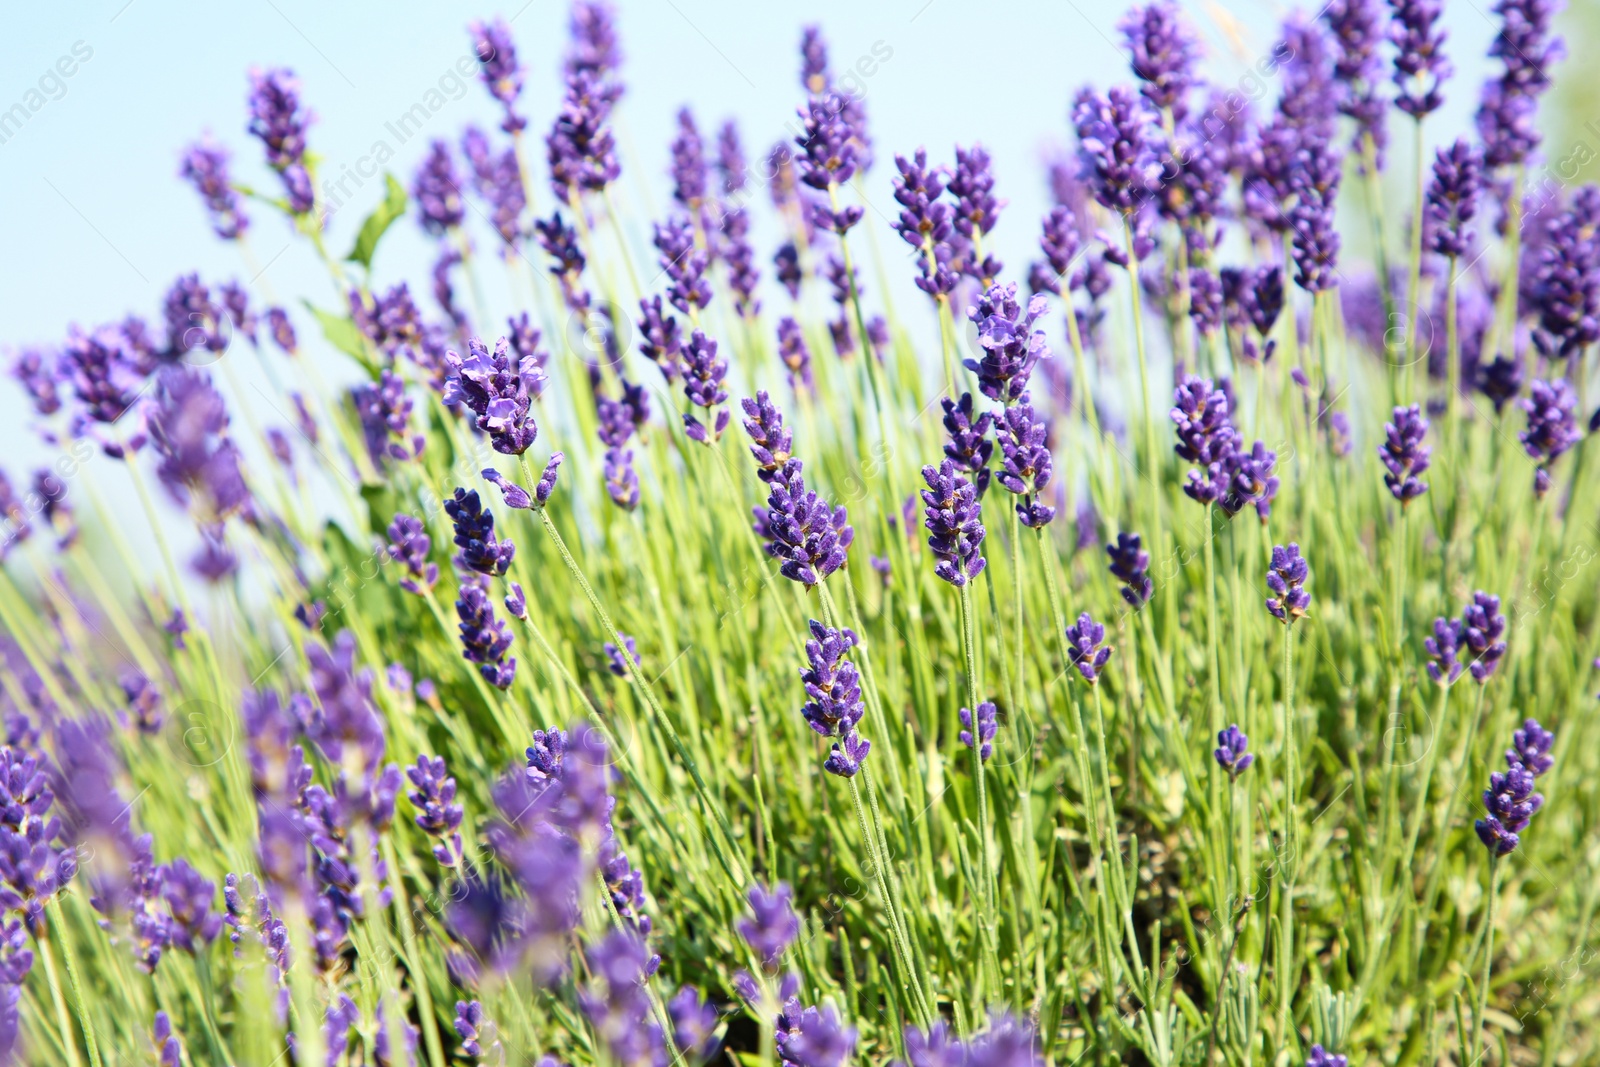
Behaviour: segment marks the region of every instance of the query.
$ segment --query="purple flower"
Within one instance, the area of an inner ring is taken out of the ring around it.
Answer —
[[[1048,484],[1052,474],[1052,457],[1046,444],[1047,424],[1036,418],[1028,394],[1024,393],[1016,403],[1004,409],[996,420],[996,435],[1002,455],[1002,466],[996,480],[1007,490],[1021,497],[1015,507],[1023,526],[1040,529],[1054,518],[1054,508],[1044,504],[1038,499]]]
[[[928,544],[936,558],[935,574],[943,580],[959,588],[984,571],[986,561],[979,551],[985,535],[975,486],[958,473],[954,462],[947,458],[938,467],[924,466],[922,473],[927,486],[921,493],[925,506],[924,525],[929,532]]]
[[[1381,0],[1333,0],[1323,8],[1323,17],[1337,49],[1334,74],[1339,91],[1338,111],[1355,120],[1357,130],[1355,148],[1361,154],[1363,138],[1370,136],[1379,167],[1386,139],[1384,124],[1387,102],[1379,93],[1383,62],[1380,50],[1385,34]]]
[[[688,218],[680,214],[672,216],[665,225],[657,224],[654,231],[654,244],[660,254],[660,267],[669,280],[667,298],[679,311],[690,314],[705,308],[711,300],[712,292],[704,275],[709,263],[707,252],[696,245],[693,228]]]
[[[223,923],[222,916],[212,911],[216,890],[215,884],[207,880],[182,857],[160,868],[159,879],[171,919],[169,930],[173,943],[192,955],[197,955],[219,935]]]
[[[1558,0],[1499,0],[1492,9],[1501,17],[1501,27],[1488,52],[1503,63],[1501,76],[1486,83],[1476,120],[1488,167],[1501,168],[1523,162],[1542,142],[1535,120],[1539,96],[1549,87],[1548,69],[1567,54],[1563,40],[1550,37],[1550,23],[1561,6]]]
[[[906,243],[924,252],[918,262],[919,274],[916,283],[925,292],[936,299],[954,288],[956,279],[948,268],[951,251],[948,243],[953,232],[950,206],[940,200],[946,186],[939,169],[928,167],[926,151],[919,148],[912,159],[897,155],[895,159],[898,174],[893,181],[894,198],[902,208],[894,227]]]
[[[485,1055],[480,1042],[480,1038],[485,1031],[492,1032],[493,1023],[486,1025],[482,1005],[478,1000],[456,1002],[456,1017],[454,1021],[454,1028],[461,1040],[460,1052],[463,1056],[478,1059]]]
[[[498,153],[493,151],[485,134],[476,126],[468,126],[463,133],[460,148],[472,171],[475,192],[490,206],[490,219],[508,252],[517,247],[523,235],[520,218],[526,205],[526,195],[522,182],[521,173],[514,147],[509,147]]]
[[[799,113],[803,123],[803,133],[795,137],[795,143],[803,150],[796,161],[801,182],[822,192],[848,181],[856,169],[856,143],[846,117],[847,102],[844,97],[831,93],[819,93],[812,96]]]
[[[1213,336],[1222,323],[1223,309],[1223,291],[1221,283],[1217,276],[1205,268],[1191,268],[1188,275],[1190,298],[1189,314],[1198,332],[1204,337]]]
[[[1306,614],[1311,598],[1304,586],[1310,575],[1308,562],[1302,557],[1297,543],[1291,543],[1286,547],[1277,545],[1272,548],[1266,583],[1274,596],[1267,598],[1266,605],[1270,613],[1288,626]]]
[[[1427,189],[1424,219],[1425,237],[1429,249],[1437,254],[1453,258],[1464,256],[1470,248],[1474,232],[1467,225],[1474,218],[1480,188],[1483,159],[1481,150],[1462,137],[1448,148],[1439,148],[1433,166],[1433,177]]]
[[[809,388],[813,385],[811,366],[811,355],[801,328],[794,318],[786,316],[780,319],[777,329],[778,343],[778,354],[788,369],[791,388],[798,390],[802,386]]]
[[[608,79],[603,71],[581,67],[569,70],[563,104],[546,138],[547,160],[551,174],[551,186],[559,202],[571,204],[583,191],[599,192],[621,175],[612,132],[608,124],[611,109],[620,91],[616,83]]]
[[[798,300],[803,276],[798,250],[792,240],[781,244],[773,258],[774,276],[785,288],[792,299]]]
[[[1508,854],[1515,849],[1520,840],[1520,835],[1543,804],[1543,796],[1534,791],[1535,775],[1520,763],[1511,761],[1506,772],[1491,772],[1489,786],[1482,795],[1487,817],[1475,821],[1475,829],[1484,845],[1497,857]]]
[[[727,360],[717,358],[717,343],[705,337],[701,331],[695,330],[685,351],[684,374],[685,394],[694,405],[710,409],[726,400],[728,395],[723,385],[728,367]],[[689,413],[683,413],[683,419],[687,436],[702,443],[709,444],[720,437],[730,420],[730,412],[722,408],[716,411],[714,416],[708,415],[708,426]]]
[[[35,349],[23,349],[13,363],[11,373],[28,395],[34,410],[40,417],[53,414],[60,409],[61,404],[57,383],[57,368],[47,355]]]
[[[955,257],[952,268],[977,280],[986,287],[993,286],[995,277],[1003,270],[1003,264],[992,255],[986,255],[983,263],[975,262],[976,243],[995,226],[1004,203],[992,195],[994,180],[990,171],[990,157],[982,147],[975,145],[969,149],[955,148],[956,163],[946,187],[956,201],[951,224],[963,239],[963,253]]]
[[[483,580],[469,576],[462,583],[456,603],[464,659],[479,665],[479,671],[489,683],[503,690],[509,688],[515,676],[516,658],[505,659],[513,638],[505,623],[496,618],[491,597]]]
[[[1475,681],[1483,684],[1494,674],[1507,649],[1507,643],[1502,639],[1506,628],[1506,618],[1500,611],[1500,597],[1479,591],[1474,593],[1473,600],[1463,611],[1461,622],[1462,643],[1473,658],[1468,668]]]
[[[1418,406],[1414,404],[1407,407],[1395,407],[1393,413],[1393,421],[1385,425],[1386,440],[1379,448],[1380,458],[1387,470],[1384,481],[1392,495],[1404,506],[1427,491],[1429,485],[1416,477],[1428,469],[1431,448],[1422,443],[1429,427],[1428,420],[1423,417]]]
[[[1304,290],[1315,293],[1335,287],[1341,239],[1334,222],[1335,206],[1342,173],[1342,155],[1321,132],[1308,131],[1290,169],[1290,189],[1296,201],[1289,213],[1296,283]]]
[[[492,97],[502,104],[505,115],[502,121],[502,129],[509,134],[526,127],[526,120],[515,114],[514,107],[523,85],[523,72],[518,63],[509,27],[500,18],[488,22],[476,21],[469,26],[474,51],[479,63],[481,76]]]
[[[564,459],[564,453],[559,451],[551,454],[536,486],[534,496],[536,503],[541,507],[545,506],[556,487],[558,469]]]
[[[1529,718],[1524,721],[1523,727],[1513,733],[1513,748],[1506,751],[1507,765],[1520,765],[1536,778],[1548,772],[1553,765],[1553,758],[1549,755],[1554,743],[1554,732],[1545,730],[1537,720]]]
[[[1533,263],[1527,285],[1527,299],[1538,320],[1532,336],[1538,351],[1548,359],[1570,358],[1600,339],[1600,240],[1592,234],[1592,220],[1600,210],[1600,189],[1590,184],[1577,191],[1566,208],[1554,220],[1532,252]]]
[[[989,439],[989,432],[995,421],[995,415],[986,412],[975,416],[975,405],[971,393],[963,393],[959,402],[953,401],[948,397],[940,398],[944,413],[942,421],[949,439],[944,448],[945,455],[961,469],[970,474],[980,500],[988,488],[991,474],[988,464],[994,448],[994,442]]]
[[[446,352],[444,357],[451,374],[443,397],[445,404],[463,404],[474,412],[477,427],[489,434],[494,449],[504,454],[520,455],[533,443],[538,431],[530,413],[531,399],[542,389],[543,375],[534,355],[523,355],[513,363],[507,340],[501,337],[492,353],[478,338],[469,338],[469,351],[465,359],[453,351]]]
[[[411,433],[410,418],[414,403],[404,394],[404,381],[390,370],[384,368],[377,382],[359,386],[352,390],[351,400],[361,423],[369,453],[375,466],[381,467],[383,459],[406,461],[421,455],[426,442],[424,433]]]
[[[616,447],[606,450],[603,460],[603,476],[608,493],[616,505],[630,511],[637,507],[640,499],[640,489],[637,474],[633,466],[634,454],[631,449]]]
[[[407,768],[406,774],[413,786],[406,795],[417,811],[414,823],[434,840],[433,855],[442,866],[459,869],[465,860],[460,829],[463,817],[462,805],[456,801],[456,779],[447,775],[444,758],[421,755],[414,766]]]
[[[733,290],[735,310],[742,318],[750,319],[760,310],[760,302],[754,295],[761,276],[754,264],[754,252],[748,238],[749,218],[743,207],[725,211],[720,222],[721,243],[719,252],[727,266],[729,287]]]
[[[1431,661],[1425,665],[1429,675],[1437,684],[1450,685],[1458,679],[1463,669],[1458,657],[1463,628],[1459,620],[1436,617],[1433,624],[1433,635],[1424,640],[1424,648]]]
[[[513,509],[531,509],[533,505],[532,499],[526,489],[508,480],[495,468],[485,468],[480,471],[481,476],[500,490],[504,504]]]
[[[1248,752],[1248,737],[1235,723],[1217,734],[1218,747],[1214,749],[1213,755],[1219,767],[1228,773],[1230,781],[1234,781],[1254,762],[1254,755]]]
[[[439,237],[461,225],[465,216],[465,207],[461,194],[461,181],[455,169],[448,143],[437,139],[431,142],[429,153],[418,170],[412,186],[412,195],[417,205],[419,222],[425,233]]]
[[[991,286],[974,306],[968,310],[968,317],[977,327],[978,341],[983,350],[982,359],[965,359],[962,364],[978,376],[980,393],[1003,404],[1013,403],[1025,392],[1034,364],[1050,354],[1043,329],[1034,329],[1035,322],[1046,310],[1048,301],[1041,295],[1032,296],[1025,311],[1017,301],[1017,287],[1015,283]]]
[[[212,298],[208,286],[201,282],[197,274],[192,273],[178,278],[163,299],[163,314],[167,335],[167,351],[161,355],[165,360],[176,360],[190,352],[203,349],[217,354],[225,351],[231,339],[224,326],[226,310]]]
[[[1220,501],[1224,511],[1231,515],[1237,513],[1247,505],[1254,507],[1263,525],[1269,519],[1272,501],[1280,484],[1274,472],[1276,463],[1276,453],[1266,448],[1263,442],[1257,440],[1250,451],[1234,451],[1226,464],[1229,471],[1229,488]]]
[[[515,546],[509,539],[497,540],[495,536],[493,514],[482,507],[477,491],[457,487],[452,498],[444,502],[444,508],[454,525],[454,542],[461,550],[455,561],[464,570],[474,571],[491,577],[505,574],[515,553]]]
[[[1442,105],[1441,83],[1453,72],[1441,48],[1448,34],[1438,26],[1442,13],[1442,0],[1389,0],[1392,16],[1390,38],[1396,46],[1394,80],[1399,90],[1395,103],[1399,109],[1419,120]]]
[[[587,261],[580,244],[577,228],[567,224],[558,209],[548,220],[536,219],[533,224],[542,248],[552,259],[550,271],[559,281],[567,307],[576,314],[583,315],[589,311],[592,302],[590,294],[583,286],[581,277]]]
[[[1242,358],[1252,362],[1259,359],[1264,362],[1270,359],[1275,350],[1277,340],[1268,338],[1284,306],[1284,295],[1282,269],[1274,264],[1250,268],[1223,268],[1220,273],[1224,317],[1231,333],[1238,341]]]
[[[1051,292],[1061,296],[1070,289],[1082,288],[1086,279],[1086,271],[1082,268],[1073,270],[1083,246],[1083,235],[1079,227],[1078,219],[1070,205],[1058,204],[1042,219],[1039,246],[1045,258],[1043,263],[1036,263],[1030,275],[1030,287],[1036,292]]]
[[[1102,645],[1105,634],[1104,626],[1095,622],[1088,612],[1084,612],[1066,630],[1071,665],[1076,666],[1085,681],[1092,685],[1098,681],[1098,673],[1102,670],[1112,654],[1112,648]]]
[[[1326,1051],[1321,1044],[1314,1044],[1306,1062],[1306,1067],[1348,1067],[1348,1058],[1343,1055],[1334,1054]]]
[[[746,417],[743,426],[752,441],[750,449],[758,468],[757,475],[762,481],[771,483],[781,473],[792,454],[792,433],[784,425],[782,414],[771,401],[767,391],[760,390],[754,399],[746,398],[740,402]]]
[[[703,141],[689,109],[680,108],[676,118],[677,132],[671,144],[669,171],[674,187],[674,199],[694,217],[698,217],[702,208],[707,202],[709,170],[705,156]]]
[[[707,1062],[719,1048],[715,1030],[718,1020],[718,1010],[710,1000],[703,998],[695,987],[683,986],[666,1005],[668,1015],[672,1023],[674,1044],[690,1059],[697,1062]]]
[[[1193,82],[1194,43],[1180,20],[1178,6],[1168,0],[1158,0],[1144,7],[1131,10],[1118,25],[1130,54],[1133,73],[1141,80],[1141,94],[1155,109],[1172,111],[1174,118],[1182,119],[1184,110],[1184,99]]]
[[[182,1047],[177,1036],[173,1031],[169,1015],[164,1011],[156,1011],[152,1028],[152,1042],[157,1051],[157,1060],[159,1067],[181,1067],[182,1059]]]
[[[791,458],[771,480],[767,506],[753,508],[755,532],[763,539],[767,554],[783,561],[779,571],[786,577],[809,587],[824,579],[847,563],[847,549],[855,537],[844,506],[832,507],[815,492],[806,489],[800,460]]]
[[[280,174],[286,190],[291,211],[296,215],[310,212],[315,202],[310,176],[303,163],[307,143],[305,131],[311,117],[301,106],[298,79],[288,69],[275,69],[264,72],[257,70],[250,73],[251,90],[248,101],[251,117],[248,131],[264,143],[268,165]]]
[[[752,915],[739,919],[735,926],[740,935],[758,956],[767,970],[775,970],[782,955],[799,935],[801,923],[792,906],[793,892],[788,883],[778,882],[770,891],[757,884],[752,885],[747,895]]]
[[[682,339],[678,321],[671,313],[663,309],[661,296],[657,295],[640,301],[640,318],[638,323],[640,352],[657,365],[669,383],[679,375]]]
[[[608,641],[603,644],[603,651],[608,661],[607,670],[617,677],[628,677],[630,664],[636,668],[639,663],[636,640],[631,636],[619,631],[617,637],[620,644]],[[624,647],[626,651],[626,659],[624,655]]]
[[[596,980],[594,986],[579,993],[579,1001],[595,1032],[619,1067],[645,1067],[668,1062],[660,1025],[654,1021],[650,998],[646,988],[651,956],[643,942],[632,934],[619,930],[612,932],[598,945],[588,950],[589,970]]]
[[[1111,574],[1124,584],[1120,592],[1129,605],[1138,610],[1148,602],[1153,592],[1153,582],[1148,573],[1150,562],[1149,554],[1143,550],[1140,534],[1120,532],[1115,543],[1105,546],[1111,561],[1109,568]]]
[[[148,417],[150,437],[160,460],[156,473],[177,504],[192,508],[199,523],[216,527],[228,516],[249,508],[251,496],[242,474],[238,449],[225,435],[229,418],[222,398],[204,373],[172,365],[161,372],[156,400]]]
[[[209,213],[214,232],[223,240],[237,240],[248,228],[248,219],[241,209],[239,200],[231,184],[228,171],[229,153],[223,148],[207,139],[192,145],[186,150],[180,170],[180,176],[191,183],[199,194]]]
[[[1479,390],[1493,402],[1497,416],[1502,412],[1507,402],[1517,396],[1521,388],[1523,377],[1521,362],[1514,354],[1510,357],[1496,356],[1490,363],[1480,366],[1477,383]]]
[[[1085,90],[1076,100],[1072,118],[1079,141],[1079,153],[1092,195],[1100,204],[1128,218],[1159,189],[1161,168],[1156,149],[1161,135],[1155,116],[1131,88],[1116,86],[1105,97]]]
[[[812,619],[810,626],[812,638],[805,643],[809,666],[801,671],[801,679],[809,699],[802,709],[803,718],[822,737],[841,737],[850,733],[864,715],[864,707],[859,674],[854,664],[844,657],[858,642],[856,635],[848,629],[831,629]]]
[[[993,702],[986,701],[979,703],[976,713],[976,726],[974,722],[974,713],[969,709],[964,707],[959,710],[960,721],[963,727],[959,735],[960,742],[970,749],[977,749],[980,761],[986,762],[992,754],[992,743],[997,731],[997,709]]]
[[[1574,412],[1577,400],[1571,385],[1563,377],[1550,381],[1536,380],[1531,383],[1529,396],[1518,402],[1527,414],[1527,428],[1518,436],[1526,454],[1538,463],[1535,475],[1535,496],[1542,498],[1551,486],[1550,469],[1558,458],[1581,440],[1582,435],[1575,425]]]

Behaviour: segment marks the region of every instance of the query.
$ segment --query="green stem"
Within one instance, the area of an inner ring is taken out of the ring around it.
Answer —
[[[60,934],[62,957],[75,1004],[76,1012],[82,1028],[92,1067],[103,1067],[94,1028],[89,1019],[86,1001],[79,977],[75,957],[67,932],[59,895],[50,899],[47,907],[53,921],[53,926]]]
[[[58,975],[49,936],[37,938],[41,958],[54,1004],[61,1044],[66,1053],[70,1067],[81,1067],[81,1061],[73,1033],[72,1024]]]

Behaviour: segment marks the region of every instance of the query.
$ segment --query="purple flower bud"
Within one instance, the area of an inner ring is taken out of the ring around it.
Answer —
[[[481,77],[493,98],[502,104],[505,112],[501,128],[509,134],[525,128],[526,120],[516,115],[514,106],[522,88],[524,72],[518,63],[509,27],[500,18],[487,22],[475,21],[469,27],[473,48],[479,63]]]
[[[1248,737],[1235,723],[1217,734],[1218,745],[1213,754],[1218,766],[1229,774],[1230,781],[1236,781],[1239,775],[1253,763],[1254,755],[1248,752]]]
[[[715,1030],[718,1020],[718,1010],[712,1002],[702,998],[696,987],[684,986],[667,1004],[667,1013],[672,1023],[674,1044],[693,1062],[706,1062],[716,1053],[718,1046]]]
[[[1326,1051],[1321,1044],[1314,1044],[1306,1062],[1306,1067],[1348,1067],[1348,1058],[1343,1055],[1334,1054]]]
[[[673,198],[693,216],[698,216],[707,199],[709,170],[705,156],[703,142],[690,110],[686,107],[680,109],[676,118],[677,132],[670,146],[670,159],[669,171],[674,187]]]
[[[971,393],[963,393],[959,402],[953,401],[948,397],[941,398],[941,405],[944,411],[943,423],[949,439],[945,446],[945,455],[961,469],[971,474],[978,497],[982,498],[989,484],[991,472],[988,466],[995,444],[987,437],[995,419],[992,413],[975,414],[975,405]]]
[[[492,602],[484,579],[469,576],[462,583],[456,603],[464,659],[479,665],[479,671],[489,683],[503,690],[509,688],[515,676],[516,660],[505,658],[513,640],[509,630],[495,615]]]
[[[1506,751],[1507,766],[1520,765],[1536,779],[1546,773],[1553,767],[1553,758],[1549,755],[1554,743],[1554,733],[1544,729],[1537,720],[1528,717],[1521,728],[1513,733],[1513,748]]]
[[[792,457],[771,479],[767,506],[753,508],[755,532],[763,539],[767,554],[784,561],[779,570],[784,576],[809,587],[824,579],[847,562],[847,549],[855,537],[844,506],[832,507],[815,492],[806,489],[800,460]]]
[[[1527,301],[1539,319],[1532,335],[1537,350],[1549,360],[1572,358],[1600,339],[1600,242],[1592,238],[1592,221],[1600,211],[1600,188],[1590,185],[1576,191],[1568,207],[1558,215],[1532,253],[1533,261],[1526,289]]]
[[[1433,635],[1424,640],[1424,648],[1431,660],[1426,666],[1428,674],[1437,684],[1446,685],[1454,684],[1464,669],[1458,658],[1458,651],[1462,635],[1462,625],[1459,620],[1436,617],[1433,624]]]
[[[846,98],[834,93],[820,93],[811,97],[799,113],[803,123],[803,133],[795,137],[795,142],[803,151],[796,161],[801,181],[812,188],[822,191],[849,181],[856,168],[856,145],[846,115],[848,106]]]
[[[474,190],[490,207],[490,220],[508,251],[517,248],[524,234],[521,217],[527,202],[515,149],[508,147],[497,153],[492,150],[486,135],[475,126],[468,126],[463,133],[460,146],[462,153],[471,168]]]
[[[1506,855],[1515,849],[1532,818],[1542,807],[1544,796],[1534,791],[1535,775],[1519,763],[1511,763],[1506,772],[1491,772],[1489,786],[1481,796],[1488,814],[1475,822],[1475,829],[1482,842],[1497,856]]]
[[[970,749],[977,748],[980,761],[987,762],[992,753],[992,742],[997,732],[997,710],[994,703],[986,701],[978,704],[975,727],[973,711],[964,707],[959,710],[960,721],[964,729],[960,731],[959,738],[962,744]]]
[[[706,251],[696,245],[693,228],[688,218],[680,214],[672,217],[664,224],[655,225],[653,242],[658,251],[661,270],[668,278],[667,296],[672,305],[685,314],[705,309],[712,297],[712,290],[704,275],[710,262]]]
[[[448,143],[437,139],[431,142],[429,153],[418,170],[412,186],[412,195],[417,205],[419,223],[424,231],[430,235],[441,236],[462,224],[465,216],[465,207],[461,194],[461,180],[455,169]]]
[[[443,757],[420,755],[415,766],[407,768],[406,773],[413,787],[406,795],[417,811],[414,823],[436,841],[432,853],[442,866],[459,869],[464,861],[462,838],[459,832],[463,817],[463,808],[456,800],[456,780],[448,775]]]
[[[1104,626],[1095,622],[1088,612],[1084,612],[1066,630],[1071,665],[1076,666],[1085,681],[1092,685],[1098,682],[1098,675],[1112,654],[1112,648],[1102,645],[1105,634]]]
[[[657,365],[669,383],[679,375],[682,340],[678,321],[670,312],[664,311],[661,296],[657,295],[640,302],[641,315],[639,320],[640,352]]]
[[[384,460],[407,461],[420,456],[427,440],[423,433],[411,433],[410,418],[414,402],[404,394],[404,381],[390,370],[383,369],[377,382],[359,386],[351,391],[351,401],[361,423],[369,454],[375,466],[381,469]]]
[[[1419,120],[1443,105],[1441,84],[1453,71],[1441,48],[1448,34],[1438,26],[1442,13],[1442,0],[1389,0],[1393,20],[1390,29],[1390,38],[1396,46],[1394,80],[1399,90],[1395,103],[1399,109]]]
[[[388,528],[389,543],[386,550],[390,558],[406,567],[409,577],[399,583],[406,591],[419,595],[432,588],[438,577],[438,566],[428,561],[431,545],[431,541],[421,520],[403,513],[397,513]]]
[[[1249,362],[1270,360],[1277,342],[1269,336],[1283,308],[1284,298],[1282,271],[1278,265],[1265,265],[1255,268],[1223,268],[1220,273],[1224,318],[1240,346],[1240,355]]]
[[[621,175],[613,135],[608,123],[610,111],[621,89],[602,72],[591,69],[569,70],[563,104],[546,138],[547,160],[551,174],[551,186],[559,203],[570,203],[583,191],[599,192]]]
[[[631,636],[619,631],[617,637],[622,646],[609,641],[604,643],[603,650],[608,662],[608,671],[618,677],[628,677],[630,662],[636,669],[639,663],[636,640]],[[626,660],[623,656],[623,646],[626,650]]]
[[[461,550],[456,559],[457,566],[489,576],[504,575],[515,553],[515,546],[509,539],[499,540],[495,539],[493,514],[482,507],[477,491],[456,488],[453,499],[444,501],[444,509],[453,522],[455,531],[454,542]]]
[[[1274,545],[1265,582],[1274,596],[1267,598],[1266,605],[1270,613],[1281,622],[1289,625],[1305,615],[1310,603],[1310,593],[1303,587],[1310,575],[1308,562],[1301,556],[1298,544],[1290,543],[1287,547]]]
[[[1184,116],[1184,99],[1193,82],[1194,42],[1180,20],[1178,6],[1168,0],[1158,0],[1145,6],[1131,10],[1118,25],[1131,57],[1132,71],[1141,82],[1141,94],[1157,110],[1170,110],[1178,120]]]
[[[1040,529],[1054,518],[1054,508],[1044,504],[1038,499],[1048,484],[1052,474],[1052,458],[1046,443],[1047,427],[1044,421],[1036,419],[1028,394],[1024,393],[1016,403],[1004,409],[996,420],[996,435],[1002,454],[1002,467],[997,479],[1005,489],[1022,497],[1015,507],[1023,526]]]
[[[962,364],[978,376],[980,393],[1003,404],[1013,403],[1025,392],[1034,364],[1050,354],[1043,329],[1034,329],[1034,323],[1047,309],[1047,300],[1040,294],[1030,299],[1025,311],[1016,300],[1017,288],[1015,283],[991,286],[974,306],[968,310],[968,318],[976,325],[983,356],[980,360],[965,359]]]
[[[1462,137],[1449,147],[1438,149],[1433,166],[1433,176],[1427,188],[1424,219],[1424,235],[1429,249],[1437,254],[1453,258],[1464,256],[1470,249],[1474,233],[1468,225],[1475,215],[1482,176],[1483,155],[1480,149]]]
[[[798,390],[802,387],[810,388],[814,385],[811,370],[811,355],[801,328],[794,318],[786,316],[779,321],[777,330],[778,340],[778,354],[788,369],[791,388]]]
[[[761,389],[754,399],[746,398],[740,402],[747,417],[742,426],[753,441],[750,450],[757,463],[757,476],[764,482],[772,482],[781,472],[792,455],[792,433],[784,425],[782,414],[772,403],[767,392]]]
[[[446,352],[444,357],[451,374],[443,397],[445,404],[463,404],[474,412],[477,427],[489,434],[493,446],[499,453],[516,455],[523,453],[536,438],[538,430],[530,412],[531,399],[542,388],[543,376],[534,356],[523,356],[513,362],[507,340],[501,337],[492,353],[478,338],[469,338],[468,355],[464,358],[453,351]]]
[[[1153,111],[1129,88],[1117,85],[1105,96],[1086,91],[1076,99],[1072,118],[1079,141],[1079,153],[1091,192],[1101,205],[1126,217],[1130,216],[1158,190],[1162,171],[1156,150],[1162,136]]]

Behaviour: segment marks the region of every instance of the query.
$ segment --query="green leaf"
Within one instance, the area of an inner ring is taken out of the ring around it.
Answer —
[[[335,314],[318,308],[307,301],[302,302],[318,321],[326,339],[338,349],[354,357],[370,372],[375,373],[377,369],[371,360],[364,343],[364,338],[349,317]]]
[[[358,263],[369,270],[378,242],[390,226],[405,213],[408,202],[407,193],[391,173],[385,172],[386,193],[384,200],[363,222],[354,245],[346,260]]]

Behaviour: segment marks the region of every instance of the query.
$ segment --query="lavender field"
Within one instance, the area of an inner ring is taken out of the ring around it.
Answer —
[[[234,276],[179,276],[159,306],[4,342],[29,418],[7,428],[0,480],[0,1063],[100,1066],[537,1064],[541,1067],[959,1067],[1600,1064],[1600,716],[1600,474],[1586,442],[1600,425],[1600,187],[1564,183],[1546,161],[1539,105],[1583,45],[1553,31],[1559,0],[1496,0],[1489,82],[1457,78],[1439,0],[1338,0],[1289,12],[1253,69],[1264,91],[1209,79],[1193,10],[1157,0],[1122,17],[1123,84],[1079,87],[1068,70],[1042,72],[1036,122],[1060,127],[1071,148],[1033,174],[998,176],[978,139],[919,146],[874,123],[858,74],[797,11],[794,110],[758,130],[683,109],[665,173],[639,174],[616,109],[625,96],[687,89],[627,80],[628,25],[603,0],[573,0],[562,66],[524,64],[503,17],[463,26],[464,70],[494,102],[498,126],[437,124],[355,193],[334,174],[296,73],[270,65],[239,72],[237,126],[182,147],[190,226],[238,253]],[[998,259],[1008,182],[1049,188],[1032,261]],[[265,274],[260,235],[292,235],[325,269]],[[432,274],[396,271],[387,237],[415,226],[434,246]],[[535,114],[524,88],[536,80],[564,87],[558,113]],[[1470,128],[1442,131],[1445,98],[1478,101]],[[330,238],[333,212],[363,218],[353,243]]]

